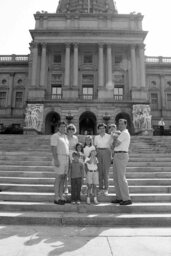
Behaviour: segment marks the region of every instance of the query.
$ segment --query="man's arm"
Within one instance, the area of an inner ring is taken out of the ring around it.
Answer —
[[[52,153],[54,161],[54,165],[57,167],[61,166],[60,165],[60,163],[58,157],[57,150],[56,146],[51,146]]]

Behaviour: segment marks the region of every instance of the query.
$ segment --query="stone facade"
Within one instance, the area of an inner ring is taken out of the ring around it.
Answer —
[[[144,40],[147,34],[142,28],[143,15],[139,14],[131,14],[127,15],[119,14],[112,0],[104,1],[99,0],[95,1],[72,0],[69,5],[66,0],[60,0],[56,13],[38,12],[34,15],[35,19],[35,29],[30,31],[33,40],[30,44],[30,56],[0,56],[0,127],[11,124],[25,126],[25,119],[27,104],[43,106],[43,119],[40,131],[44,134],[52,134],[59,120],[64,120],[75,124],[79,133],[83,134],[87,132],[95,135],[97,123],[101,122],[112,123],[123,117],[127,119],[130,132],[134,134],[133,105],[150,105],[152,118],[151,119],[152,126],[156,125],[162,115],[168,128],[171,121],[171,58],[144,57]]]

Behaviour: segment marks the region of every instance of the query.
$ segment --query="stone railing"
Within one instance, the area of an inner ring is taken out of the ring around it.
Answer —
[[[171,57],[163,57],[161,56],[157,57],[153,56],[155,57],[147,56],[145,58],[145,62],[151,64],[171,64]]]
[[[0,55],[0,62],[28,62],[29,56],[30,55],[18,55],[12,54],[14,55]]]

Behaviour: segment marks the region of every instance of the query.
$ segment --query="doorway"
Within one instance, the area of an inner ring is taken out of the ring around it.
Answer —
[[[82,135],[95,135],[96,133],[96,124],[97,126],[96,116],[94,115],[95,114],[89,111],[87,111],[85,112],[80,116],[79,121],[79,133]]]

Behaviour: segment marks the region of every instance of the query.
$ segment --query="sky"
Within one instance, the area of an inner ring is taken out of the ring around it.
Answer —
[[[29,44],[32,40],[28,29],[34,29],[35,24],[34,15],[37,11],[46,11],[50,13],[55,13],[58,4],[58,0],[1,0],[0,7],[0,55],[21,54],[29,54]],[[157,0],[115,0],[119,15],[120,14],[128,14],[132,12],[138,13],[140,12],[144,16],[143,23],[143,30],[148,31],[147,37],[144,42],[146,46],[145,47],[145,56],[156,56],[171,57],[171,32],[170,27],[171,23],[170,18],[171,0],[165,0],[161,1]]]

